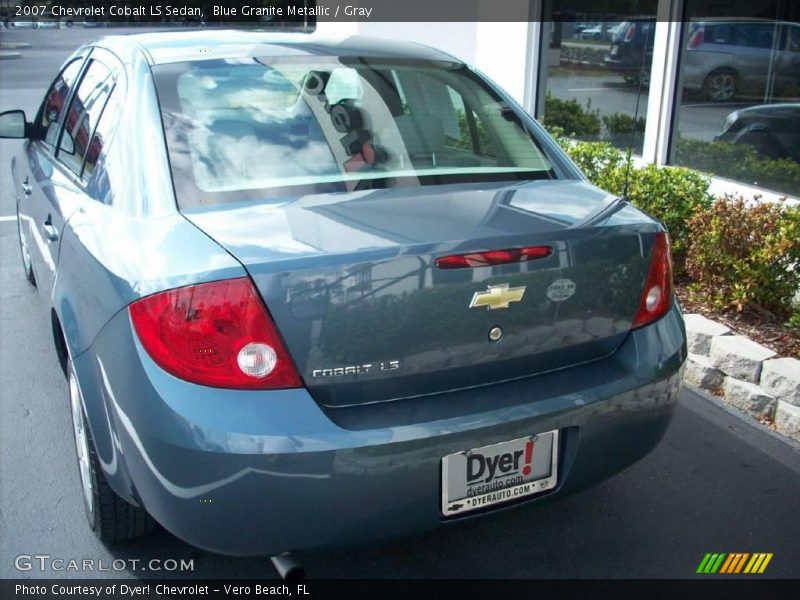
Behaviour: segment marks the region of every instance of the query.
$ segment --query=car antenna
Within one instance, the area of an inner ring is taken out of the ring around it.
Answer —
[[[632,147],[634,142],[640,109],[640,103],[647,62],[647,50],[649,42],[651,27],[646,28],[643,50],[643,55],[641,67],[638,76],[638,88],[632,129],[626,155],[625,174],[621,200],[629,202],[628,194],[632,157]]]

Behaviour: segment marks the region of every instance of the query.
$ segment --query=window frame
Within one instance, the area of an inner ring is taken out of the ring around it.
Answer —
[[[54,158],[60,142],[63,125],[63,116],[71,104],[72,98],[77,87],[82,79],[84,71],[88,62],[89,51],[75,56],[68,60],[58,72],[48,87],[35,116],[33,132],[33,140],[41,143],[42,147],[48,149],[53,158]],[[46,132],[41,131],[41,121],[45,108],[46,103],[55,85],[67,69],[73,64],[79,61],[81,63],[75,80],[75,84],[71,87],[64,101],[64,109],[59,116],[55,139],[55,146],[45,142]]]
[[[75,87],[71,94],[65,115],[69,115],[77,97],[77,93],[83,83],[88,72],[92,65],[95,61],[106,68],[111,75],[112,81],[111,89],[104,100],[96,123],[89,136],[87,146],[87,153],[95,132],[98,123],[103,114],[107,103],[116,86],[116,80],[119,72],[114,67],[96,56],[96,52],[92,51],[87,57],[81,71],[79,78]],[[86,159],[86,154],[81,158],[79,172],[77,172],[61,158],[62,151],[61,144],[66,131],[66,119],[60,125],[58,138],[54,153],[55,159],[59,164],[81,182],[86,183],[83,177]],[[81,115],[82,120],[86,113]]]
[[[119,88],[127,93],[127,80],[123,63],[114,53],[104,47],[91,46],[80,57],[83,61],[76,83],[68,96],[67,103],[67,110],[71,107],[74,96],[84,77],[86,70],[92,59],[98,60],[110,70],[114,79],[112,87],[98,119],[98,125],[102,117],[111,95]],[[59,124],[55,147],[44,144],[49,150],[49,154],[52,164],[82,192],[99,204],[105,204],[98,199],[88,193],[91,181],[84,178],[86,157],[82,160],[80,176],[76,173],[57,157],[66,121],[61,120]],[[115,137],[117,126],[112,127],[109,143]],[[89,145],[94,138],[97,124],[89,139]],[[96,169],[93,173],[92,181],[95,177]]]

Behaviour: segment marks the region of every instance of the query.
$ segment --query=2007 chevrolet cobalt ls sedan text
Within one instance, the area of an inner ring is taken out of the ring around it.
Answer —
[[[561,496],[608,477],[642,457],[656,445],[671,418],[687,348],[680,310],[673,297],[668,239],[662,225],[629,204],[592,186],[534,120],[484,77],[446,54],[420,46],[357,38],[336,43],[312,36],[223,31],[111,36],[78,49],[58,74],[31,123],[17,110],[0,115],[0,135],[26,139],[12,166],[23,268],[49,307],[56,348],[67,376],[80,475],[90,527],[105,541],[139,536],[157,522],[187,542],[222,554],[255,555],[369,540],[451,525],[472,516]]]

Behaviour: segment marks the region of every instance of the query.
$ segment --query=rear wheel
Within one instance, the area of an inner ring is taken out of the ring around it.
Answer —
[[[734,97],[736,91],[737,79],[735,73],[728,71],[716,71],[707,76],[703,86],[706,97],[710,100],[717,102],[727,101]]]
[[[623,75],[623,78],[626,84],[633,86],[634,85],[638,86],[640,83],[645,86],[649,86],[650,81],[650,77],[649,73],[645,73],[643,76],[638,72],[631,72]]]
[[[80,479],[86,513],[91,528],[103,542],[119,542],[135,538],[154,530],[155,522],[145,510],[134,506],[119,497],[108,484],[98,459],[84,413],[81,393],[75,372],[70,362],[68,370],[69,397]]]
[[[24,272],[27,279],[32,285],[36,286],[36,282],[32,266],[32,262],[30,252],[22,228],[22,222],[18,213],[17,217],[18,231],[18,236],[21,255]]]

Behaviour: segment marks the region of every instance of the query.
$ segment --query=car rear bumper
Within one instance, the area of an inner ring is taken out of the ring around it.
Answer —
[[[556,429],[561,430],[558,488],[521,503],[537,503],[577,490],[608,477],[641,458],[658,443],[669,422],[676,401],[686,349],[682,320],[677,306],[661,321],[631,333],[615,354],[606,359],[557,372],[471,390],[462,404],[476,408],[466,413],[457,409],[459,393],[419,400],[454,407],[452,411],[426,413],[420,404],[404,412],[402,400],[348,413],[346,409],[323,410],[304,389],[254,393],[205,388],[177,380],[155,366],[133,337],[126,310],[109,323],[92,348],[75,359],[91,426],[108,479],[118,493],[139,502],[167,529],[186,542],[216,552],[234,555],[269,555],[288,550],[369,541],[446,526],[471,517],[443,518],[440,513],[440,463],[447,454]]]
[[[604,59],[604,63],[607,68],[618,73],[628,73],[634,71],[641,71],[641,61],[632,60],[630,57],[620,56],[613,57],[608,54]]]

